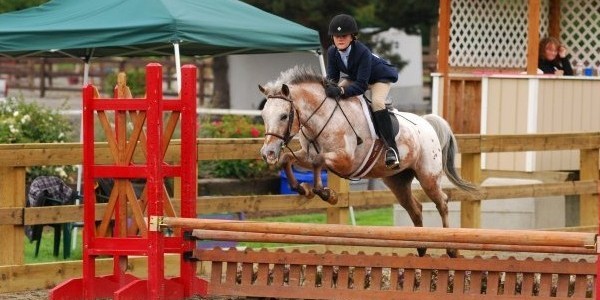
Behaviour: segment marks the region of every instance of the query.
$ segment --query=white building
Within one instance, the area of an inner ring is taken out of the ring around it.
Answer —
[[[390,97],[395,107],[403,111],[421,111],[423,106],[429,106],[423,100],[423,81],[422,40],[420,35],[408,35],[402,30],[393,28],[375,35],[375,38],[384,40],[392,43],[392,51],[400,55],[403,60],[409,62],[399,73],[398,81],[394,84],[390,93]]]

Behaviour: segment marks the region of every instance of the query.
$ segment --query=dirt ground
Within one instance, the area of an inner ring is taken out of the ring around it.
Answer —
[[[5,300],[35,300],[48,299],[48,295],[49,291],[47,290],[32,290],[34,291],[29,291],[10,293],[4,293],[0,294],[0,299]]]

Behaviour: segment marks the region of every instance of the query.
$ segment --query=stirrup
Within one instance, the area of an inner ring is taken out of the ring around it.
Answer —
[[[399,163],[398,155],[394,149],[390,147],[390,148],[387,149],[385,157],[385,163],[387,168],[389,169],[393,169],[398,168],[400,164]]]

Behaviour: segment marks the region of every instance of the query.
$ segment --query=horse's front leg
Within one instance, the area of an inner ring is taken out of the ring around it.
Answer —
[[[311,199],[315,196],[311,187],[308,183],[303,183],[299,184],[293,172],[292,167],[293,163],[297,161],[299,165],[305,165],[308,163],[304,161],[300,161],[296,158],[303,157],[302,153],[307,154],[302,150],[298,151],[293,153],[295,154],[287,153],[283,154],[280,161],[283,169],[288,179],[288,183],[292,191],[295,191],[309,199]]]
[[[330,170],[334,170],[339,174],[349,174],[352,170],[352,157],[345,151],[340,149],[334,152],[330,152],[317,155],[313,163],[314,185],[313,192],[319,196],[323,200],[333,205],[337,204],[338,200],[338,196],[336,192],[323,185],[321,174],[323,166],[325,166]]]

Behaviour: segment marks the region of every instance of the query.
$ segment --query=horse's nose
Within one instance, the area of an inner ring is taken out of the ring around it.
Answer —
[[[260,149],[259,153],[260,157],[264,160],[262,161],[268,162],[268,158],[271,154],[272,156],[272,151],[268,151],[264,146]]]
[[[268,145],[263,145],[263,146],[260,151],[261,155],[261,156],[266,163],[270,165],[276,164],[278,160],[280,153],[280,151],[278,147],[280,145],[266,144]]]
[[[264,162],[265,160],[266,162],[267,158],[266,154],[265,154],[261,152],[260,155],[262,158]]]

